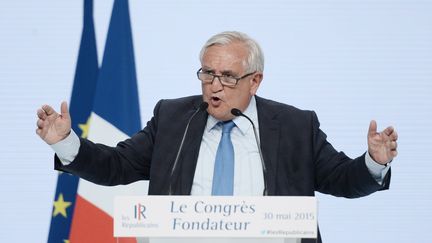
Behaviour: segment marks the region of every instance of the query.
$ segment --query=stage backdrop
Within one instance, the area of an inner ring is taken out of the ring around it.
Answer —
[[[301,1],[287,0],[249,1],[243,0],[195,1],[153,1],[131,0],[130,6],[142,125],[151,117],[153,107],[159,99],[183,96],[200,93],[200,85],[195,73],[200,66],[198,55],[200,48],[209,36],[224,30],[239,30],[247,33],[261,43],[266,59],[264,79],[258,95],[303,108],[316,111],[329,140],[335,147],[351,156],[358,156],[366,151],[366,135],[370,119],[376,119],[380,130],[386,125],[395,125],[399,134],[399,155],[393,165],[391,190],[353,201],[319,194],[319,222],[324,241],[361,243],[366,242],[428,242],[432,212],[432,188],[430,152],[432,148],[432,133],[430,128],[432,114],[432,1],[390,0]],[[35,134],[37,108],[45,102],[59,108],[61,101],[70,98],[82,27],[82,1],[29,1],[0,1],[0,242],[45,242],[47,238],[57,174],[53,169],[53,152]],[[97,0],[94,7],[97,46],[100,63],[113,1]]]

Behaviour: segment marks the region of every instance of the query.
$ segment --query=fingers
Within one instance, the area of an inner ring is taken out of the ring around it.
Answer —
[[[391,135],[390,133],[390,138],[392,141],[396,141],[398,139],[398,135],[395,129]]]
[[[56,114],[55,110],[50,106],[48,105],[44,105],[43,104],[42,109],[46,114],[48,116],[53,115],[51,114]]]
[[[38,118],[44,120],[49,116],[57,113],[51,106],[47,105],[43,105],[40,109],[37,110],[37,114]],[[64,100],[61,104],[61,116],[63,116],[65,118],[69,119],[70,117],[68,109],[67,102],[65,101]]]
[[[70,117],[68,109],[67,102],[65,101],[64,100],[61,104],[61,116],[66,119],[69,119]]]
[[[44,125],[44,120],[40,119],[38,119],[37,122],[37,127],[40,129],[42,129]]]
[[[396,138],[394,140],[390,140],[388,147],[390,151],[389,151],[391,158],[397,157],[398,153],[397,149],[398,145],[396,141],[397,137],[397,135],[395,131],[391,134],[393,135],[394,133],[396,136]],[[391,138],[391,135],[390,136]]]
[[[43,105],[41,109],[40,107],[37,111],[37,117],[39,118],[36,123],[37,127],[36,132],[36,134],[42,137],[43,133],[44,124],[48,115],[47,112],[47,111],[51,113],[49,114],[53,114],[54,110],[49,106],[47,105]]]
[[[396,150],[397,148],[397,142],[395,141],[391,141],[389,146],[390,150]]]
[[[393,127],[391,126],[389,127],[387,127],[383,132],[388,136],[389,136],[395,131]]]
[[[377,130],[377,125],[376,121],[372,120],[369,125],[368,138],[368,149],[369,153],[373,159],[377,162],[381,164],[385,164],[392,160],[392,159],[398,155],[398,142],[397,144],[398,135],[394,127],[390,126],[378,133]]]
[[[37,115],[39,119],[45,120],[47,116],[44,110],[40,109],[37,110]]]
[[[398,139],[398,135],[394,127],[390,126],[383,131],[382,130],[382,134],[384,134],[389,137],[389,138],[391,141],[395,141]],[[372,120],[370,123],[368,134],[371,135],[377,134],[377,124],[375,120]]]
[[[369,136],[374,135],[377,133],[377,124],[375,120],[371,120],[368,131],[368,134]]]
[[[45,120],[38,119],[37,124],[36,134],[40,136],[41,138],[43,137],[46,130],[44,126]]]
[[[388,139],[393,142],[397,141],[398,137],[398,135],[396,131],[393,127],[389,126],[391,127],[387,127],[383,132],[387,137],[388,135]]]

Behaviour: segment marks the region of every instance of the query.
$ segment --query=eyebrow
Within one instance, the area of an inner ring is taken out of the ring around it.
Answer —
[[[223,75],[236,76],[235,72],[234,72],[230,70],[225,70],[221,72],[221,75]],[[209,67],[205,66],[204,67],[203,65],[202,70],[208,72],[215,73],[215,70]]]
[[[222,71],[221,74],[224,75],[231,76],[235,76],[235,75],[232,71],[228,70],[224,71]]]
[[[215,71],[211,68],[204,66],[200,69],[202,69],[202,71],[209,72],[213,72]]]

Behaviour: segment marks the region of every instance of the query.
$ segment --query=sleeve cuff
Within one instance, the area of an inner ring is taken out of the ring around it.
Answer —
[[[57,155],[63,165],[67,165],[71,163],[74,160],[78,153],[80,145],[80,141],[79,138],[76,133],[72,130],[71,129],[71,133],[64,139],[54,144],[50,145],[51,147]]]
[[[373,178],[377,181],[378,184],[382,185],[384,179],[386,175],[390,168],[390,163],[389,163],[386,165],[382,165],[374,161],[368,152],[366,152],[365,158],[365,162],[368,169]]]

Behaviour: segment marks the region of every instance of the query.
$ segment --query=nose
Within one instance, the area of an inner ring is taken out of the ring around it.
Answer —
[[[223,88],[223,86],[220,80],[220,77],[216,76],[215,75],[211,84],[211,88],[212,92],[217,92],[222,90]]]

